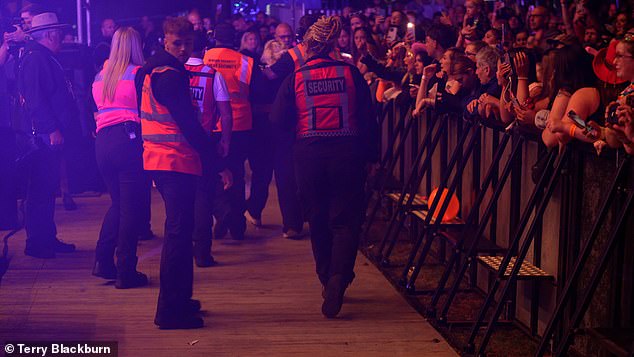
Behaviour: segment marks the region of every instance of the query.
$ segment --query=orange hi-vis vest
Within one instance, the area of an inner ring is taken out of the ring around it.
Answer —
[[[144,142],[143,162],[145,170],[170,171],[202,176],[202,164],[199,156],[193,147],[189,144],[167,108],[156,100],[153,94],[151,82],[152,75],[176,69],[168,66],[155,67],[152,72],[144,78],[141,105],[141,117],[142,135]]]
[[[296,71],[305,65],[307,60],[306,47],[304,43],[301,43],[287,51],[292,59],[295,65],[294,70]],[[336,47],[334,50],[330,52],[329,56],[333,59],[338,60],[342,60],[340,52]]]
[[[309,61],[294,74],[296,103],[298,120],[296,128],[297,138],[345,136],[355,136],[359,134],[359,123],[355,104],[357,95],[350,66],[341,62],[330,59],[318,58]]]
[[[206,52],[203,60],[206,65],[221,73],[226,82],[230,97],[230,102],[232,110],[233,122],[232,131],[246,131],[252,129],[252,113],[251,104],[249,99],[251,82],[254,63],[253,59],[229,48],[212,48]],[[216,132],[221,131],[221,126],[218,122]]]
[[[199,111],[201,115],[200,121],[202,126],[207,133],[211,133],[216,125],[218,117],[216,110],[216,103],[213,91],[213,85],[215,70],[212,68],[203,64],[197,65],[189,65],[185,64],[185,68],[190,72],[190,90],[194,105]]]

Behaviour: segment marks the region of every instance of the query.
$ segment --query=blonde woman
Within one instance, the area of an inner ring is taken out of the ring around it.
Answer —
[[[286,51],[283,44],[276,40],[271,40],[266,42],[261,59],[261,62],[270,67],[280,59],[282,55]]]
[[[259,53],[261,53],[260,42],[258,33],[254,31],[248,31],[243,34],[241,39],[241,43],[240,47],[239,52],[254,59],[255,65],[259,65]]]
[[[137,31],[130,27],[123,27],[114,32],[109,59],[105,62],[103,70],[96,76],[92,88],[92,92],[98,111],[95,116],[96,120],[96,155],[99,168],[110,193],[112,204],[104,218],[96,248],[96,257],[93,275],[107,279],[116,279],[115,287],[121,289],[139,287],[147,284],[147,277],[136,270],[137,260],[136,252],[137,242],[143,226],[148,223],[144,213],[148,211],[147,178],[143,169],[142,153],[143,149],[140,130],[140,121],[135,84],[135,76],[143,62],[142,44],[140,36]],[[116,267],[114,262],[115,248],[117,260]]]

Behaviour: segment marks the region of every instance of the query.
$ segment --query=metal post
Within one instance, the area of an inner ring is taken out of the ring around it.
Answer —
[[[82,10],[82,0],[76,0],[77,28],[78,39],[79,43],[84,43],[83,35],[83,31]]]
[[[86,31],[87,45],[90,46],[91,44],[91,17],[90,0],[85,0],[85,5],[86,25]]]

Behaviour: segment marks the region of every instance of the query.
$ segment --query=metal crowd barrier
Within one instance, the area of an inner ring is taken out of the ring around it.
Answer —
[[[431,302],[426,306],[426,316],[439,326],[465,323],[471,326],[468,342],[463,347],[466,354],[485,355],[489,342],[500,323],[517,323],[518,297],[530,305],[529,317],[519,323],[533,338],[541,340],[535,356],[543,356],[551,344],[555,356],[565,355],[577,336],[586,336],[597,341],[599,346],[617,355],[627,355],[634,346],[622,346],[630,335],[634,340],[634,313],[623,321],[613,321],[608,328],[579,328],[610,261],[620,262],[634,272],[625,254],[634,248],[619,251],[616,247],[634,246],[633,241],[624,239],[634,229],[632,204],[634,172],[629,156],[612,152],[618,163],[611,178],[598,189],[608,189],[597,215],[593,216],[591,230],[584,233],[579,221],[584,191],[580,184],[584,183],[583,164],[592,153],[583,144],[571,143],[562,150],[545,151],[537,132],[517,126],[507,128],[494,121],[428,112],[423,119],[412,116],[411,108],[397,108],[397,100],[383,104],[379,120],[383,137],[381,168],[384,175],[375,185],[374,200],[370,207],[364,233],[365,238],[380,237],[373,245],[371,255],[379,266],[389,266],[395,247],[403,241],[412,243],[399,283],[406,294],[432,294]],[[481,291],[485,298],[475,319],[468,321],[451,321],[448,317],[465,277],[469,280],[469,290]],[[416,282],[436,241],[438,258],[444,265],[444,271],[435,289],[417,290]],[[542,268],[542,248],[544,235],[550,238],[549,244],[559,243],[555,269]],[[625,306],[634,299],[631,278],[624,277],[611,301]],[[442,221],[450,202],[440,198],[445,189],[449,198],[455,193],[461,203],[461,214],[448,221]],[[527,155],[536,153],[540,158],[535,168],[535,185],[528,190]],[[545,314],[540,303],[544,291],[555,296],[556,306]],[[385,228],[377,234],[369,228],[377,225],[381,209],[386,210]],[[586,289],[582,289],[580,279],[585,270],[591,277]],[[601,245],[596,242],[602,228],[611,232]],[[427,200],[434,182],[439,192],[432,201]],[[518,295],[518,286],[529,287],[529,294]],[[599,252],[598,264],[589,258],[594,249]],[[551,214],[556,207],[560,210],[558,219]],[[451,247],[448,259],[445,255],[446,245]],[[558,220],[560,224],[557,232],[552,223]],[[581,235],[588,237],[580,247]],[[598,190],[594,194],[605,195],[604,191]],[[481,328],[487,326],[481,338]]]

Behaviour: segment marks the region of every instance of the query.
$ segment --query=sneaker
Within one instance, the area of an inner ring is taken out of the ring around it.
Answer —
[[[302,236],[301,232],[299,232],[293,229],[289,229],[285,232],[283,232],[282,236],[287,239],[296,240],[301,238]]]
[[[120,289],[127,289],[145,286],[148,284],[148,279],[146,275],[140,272],[136,271],[132,273],[118,274],[115,284],[115,288]]]
[[[262,226],[262,222],[261,218],[254,218],[247,210],[245,213],[245,217],[247,221],[248,222],[257,228],[263,227]]]
[[[55,253],[71,253],[75,251],[76,250],[76,246],[75,245],[70,243],[66,243],[58,239],[55,239],[51,244],[52,248]]]
[[[72,211],[77,209],[77,206],[75,202],[72,197],[68,194],[64,194],[62,199],[63,203],[64,209],[68,211]]]

